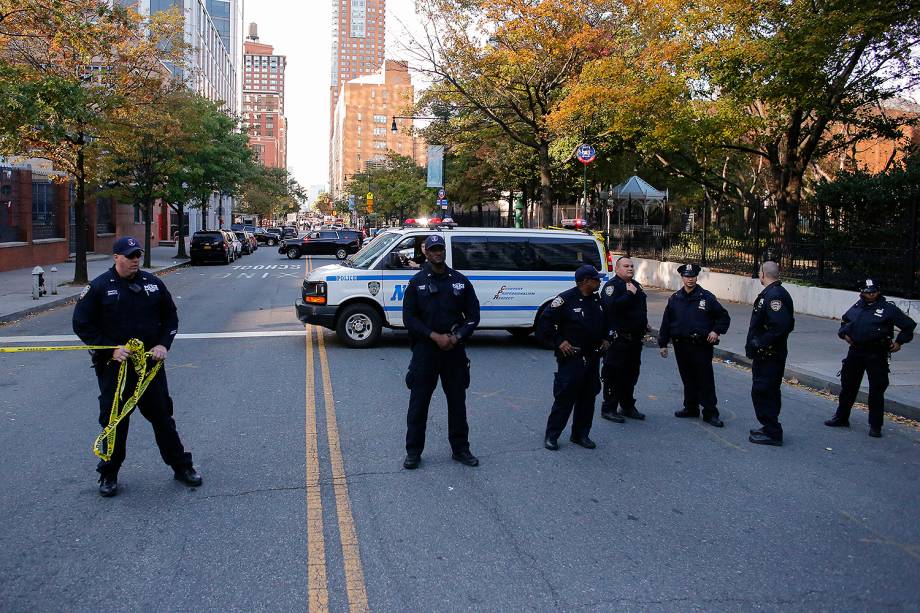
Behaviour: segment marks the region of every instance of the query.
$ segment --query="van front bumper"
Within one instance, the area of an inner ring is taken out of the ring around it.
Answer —
[[[332,329],[334,328],[334,323],[336,307],[324,305],[314,305],[304,303],[302,299],[297,299],[294,304],[298,320],[305,324],[317,325]]]

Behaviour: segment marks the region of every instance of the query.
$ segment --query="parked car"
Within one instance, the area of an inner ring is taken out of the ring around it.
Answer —
[[[280,244],[282,240],[281,235],[281,228],[268,228],[264,230],[264,233],[260,239],[264,242],[269,246],[273,247],[278,244]],[[259,236],[257,233],[257,239]]]
[[[238,257],[242,255],[242,244],[232,231],[228,230],[221,230],[227,237],[232,246],[233,252],[233,260],[237,259]]]
[[[359,249],[363,246],[365,237],[360,231],[352,229],[341,229],[337,231],[339,232],[340,236],[344,236],[350,239],[357,240]]]
[[[208,261],[216,261],[228,264],[235,259],[233,253],[233,246],[224,232],[217,230],[212,231],[198,231],[193,234],[190,247],[190,256],[192,265],[196,265]]]
[[[308,233],[301,237],[293,239],[285,240],[279,248],[279,253],[284,254],[291,259],[297,259],[304,255],[334,255],[341,260],[345,259],[349,254],[356,253],[360,248],[360,241],[356,232],[320,230]]]
[[[292,227],[285,227],[281,229],[281,235],[282,239],[289,239],[298,237],[298,233],[296,228]]]
[[[252,243],[249,238],[248,233],[241,231],[235,231],[234,233],[237,239],[241,244],[241,254],[245,255],[249,255],[253,253],[254,249]]]
[[[252,246],[252,251],[254,252],[258,250],[259,246],[258,240],[256,238],[254,233],[249,231],[245,232]]]

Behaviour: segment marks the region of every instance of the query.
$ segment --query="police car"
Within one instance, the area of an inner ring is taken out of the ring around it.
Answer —
[[[612,269],[611,256],[594,236],[578,231],[488,228],[432,227],[407,227],[385,231],[378,235],[360,251],[341,263],[314,269],[303,282],[302,297],[294,303],[298,319],[302,322],[334,329],[342,342],[351,347],[370,347],[376,344],[384,327],[403,329],[402,306],[405,289],[426,259],[421,248],[426,237],[436,231],[445,237],[447,265],[463,273],[472,282],[481,305],[481,329],[505,329],[517,336],[525,336],[531,333],[541,312],[555,296],[574,285],[574,271],[583,264],[593,264],[605,277]]]

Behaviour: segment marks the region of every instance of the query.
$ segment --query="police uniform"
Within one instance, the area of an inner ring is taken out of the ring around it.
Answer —
[[[787,339],[794,327],[794,311],[792,298],[778,279],[766,286],[755,300],[745,347],[746,356],[752,360],[752,383],[751,396],[756,416],[763,428],[759,431],[752,431],[750,441],[771,444],[780,444],[783,437],[783,430],[778,418],[781,410],[781,384],[788,352]]]
[[[711,331],[721,335],[726,333],[730,324],[730,316],[712,293],[698,285],[689,293],[683,288],[671,295],[665,308],[659,334],[659,348],[665,348],[672,340],[679,372],[684,388],[684,409],[675,413],[676,417],[698,417],[702,405],[703,418],[712,425],[721,427],[723,422],[719,421],[712,363],[714,348],[706,339]],[[697,264],[686,264],[678,267],[680,276],[697,277],[701,269]]]
[[[600,294],[611,345],[605,354],[602,371],[603,391],[602,417],[620,422],[624,419],[616,413],[618,405],[622,415],[637,419],[644,419],[644,415],[636,410],[633,392],[639,376],[644,335],[647,329],[647,297],[640,284],[633,280],[627,281],[615,275],[602,289]],[[632,283],[637,290],[634,294],[627,289],[627,283]]]
[[[543,312],[538,323],[537,336],[554,346],[557,365],[553,388],[554,401],[547,422],[545,433],[545,445],[550,449],[557,449],[556,442],[573,412],[571,432],[571,440],[589,448],[594,446],[588,437],[592,425],[595,399],[601,388],[599,369],[602,342],[608,338],[600,297],[595,292],[586,297],[577,286],[559,294]],[[578,276],[594,274],[592,278],[598,278],[596,269],[589,265],[585,265],[577,271],[576,281],[582,279]],[[578,350],[575,355],[566,356],[558,348],[565,340]]]
[[[479,302],[472,284],[464,275],[446,266],[442,274],[435,273],[428,262],[411,279],[405,292],[403,307],[403,321],[410,334],[412,355],[405,383],[410,390],[406,439],[407,461],[414,455],[416,461],[424,449],[428,412],[431,398],[439,378],[447,400],[448,416],[448,437],[455,459],[473,465],[463,460],[464,455],[470,457],[465,399],[470,380],[470,365],[463,344],[473,333],[480,320]],[[432,332],[443,334],[454,334],[459,342],[451,350],[444,351],[429,337]],[[444,241],[440,234],[426,238],[425,248],[443,247]]]
[[[911,341],[916,323],[895,305],[889,302],[879,293],[875,302],[869,302],[863,295],[843,316],[838,334],[841,339],[850,338],[851,345],[841,368],[841,390],[835,416],[825,423],[830,426],[848,426],[850,413],[860,387],[864,373],[868,375],[869,387],[868,400],[870,435],[880,437],[884,411],[884,393],[889,383],[889,355],[892,339],[901,346]],[[881,291],[871,278],[862,283],[861,292]],[[900,330],[894,339],[894,327]]]
[[[146,350],[158,345],[169,349],[177,332],[178,322],[176,305],[162,280],[146,271],[139,271],[130,279],[121,278],[114,267],[94,279],[82,292],[74,310],[72,322],[74,332],[88,345],[123,345],[133,337],[142,341]],[[163,461],[174,469],[177,479],[188,482],[188,471],[193,469],[191,454],[185,450],[178,434],[173,416],[173,402],[169,394],[165,367],[161,367],[138,402],[137,409],[152,425],[156,441]],[[93,362],[99,386],[99,425],[107,427],[116,390],[120,364],[112,359],[113,350],[97,350],[93,352]],[[100,461],[97,467],[100,477],[115,480],[125,457],[130,417],[125,417],[117,427],[115,448],[109,461]],[[137,387],[137,375],[129,366],[125,385],[126,395]],[[139,249],[137,241],[126,237],[115,242],[115,249]],[[200,478],[195,473],[196,484],[200,484]]]

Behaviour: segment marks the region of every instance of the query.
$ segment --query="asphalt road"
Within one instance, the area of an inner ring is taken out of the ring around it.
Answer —
[[[675,362],[646,349],[637,398],[648,420],[619,425],[596,419],[592,435],[599,447],[590,452],[567,442],[555,454],[541,448],[554,367],[551,354],[502,332],[479,333],[471,340],[472,380],[468,401],[472,448],[483,464],[469,469],[450,460],[443,393],[435,392],[422,467],[414,472],[401,469],[407,392],[403,380],[410,353],[405,333],[387,332],[376,350],[348,350],[327,330],[311,329],[306,337],[291,308],[304,272],[331,259],[289,261],[266,247],[235,265],[186,268],[163,277],[180,306],[180,332],[199,336],[176,340],[167,365],[179,431],[206,481],[195,490],[177,483],[159,457],[148,423],[135,414],[118,497],[104,500],[97,495],[91,442],[97,433],[95,381],[85,352],[0,354],[0,510],[0,611],[170,611],[347,610],[404,611],[507,611],[920,610],[920,430],[888,422],[881,440],[867,438],[865,412],[854,413],[852,430],[827,429],[820,423],[833,412],[834,401],[797,387],[784,387],[784,448],[750,446],[746,432],[757,425],[749,405],[750,373],[726,364],[715,365],[724,430],[671,417],[681,400]],[[71,334],[69,306],[0,328],[0,337]]]

